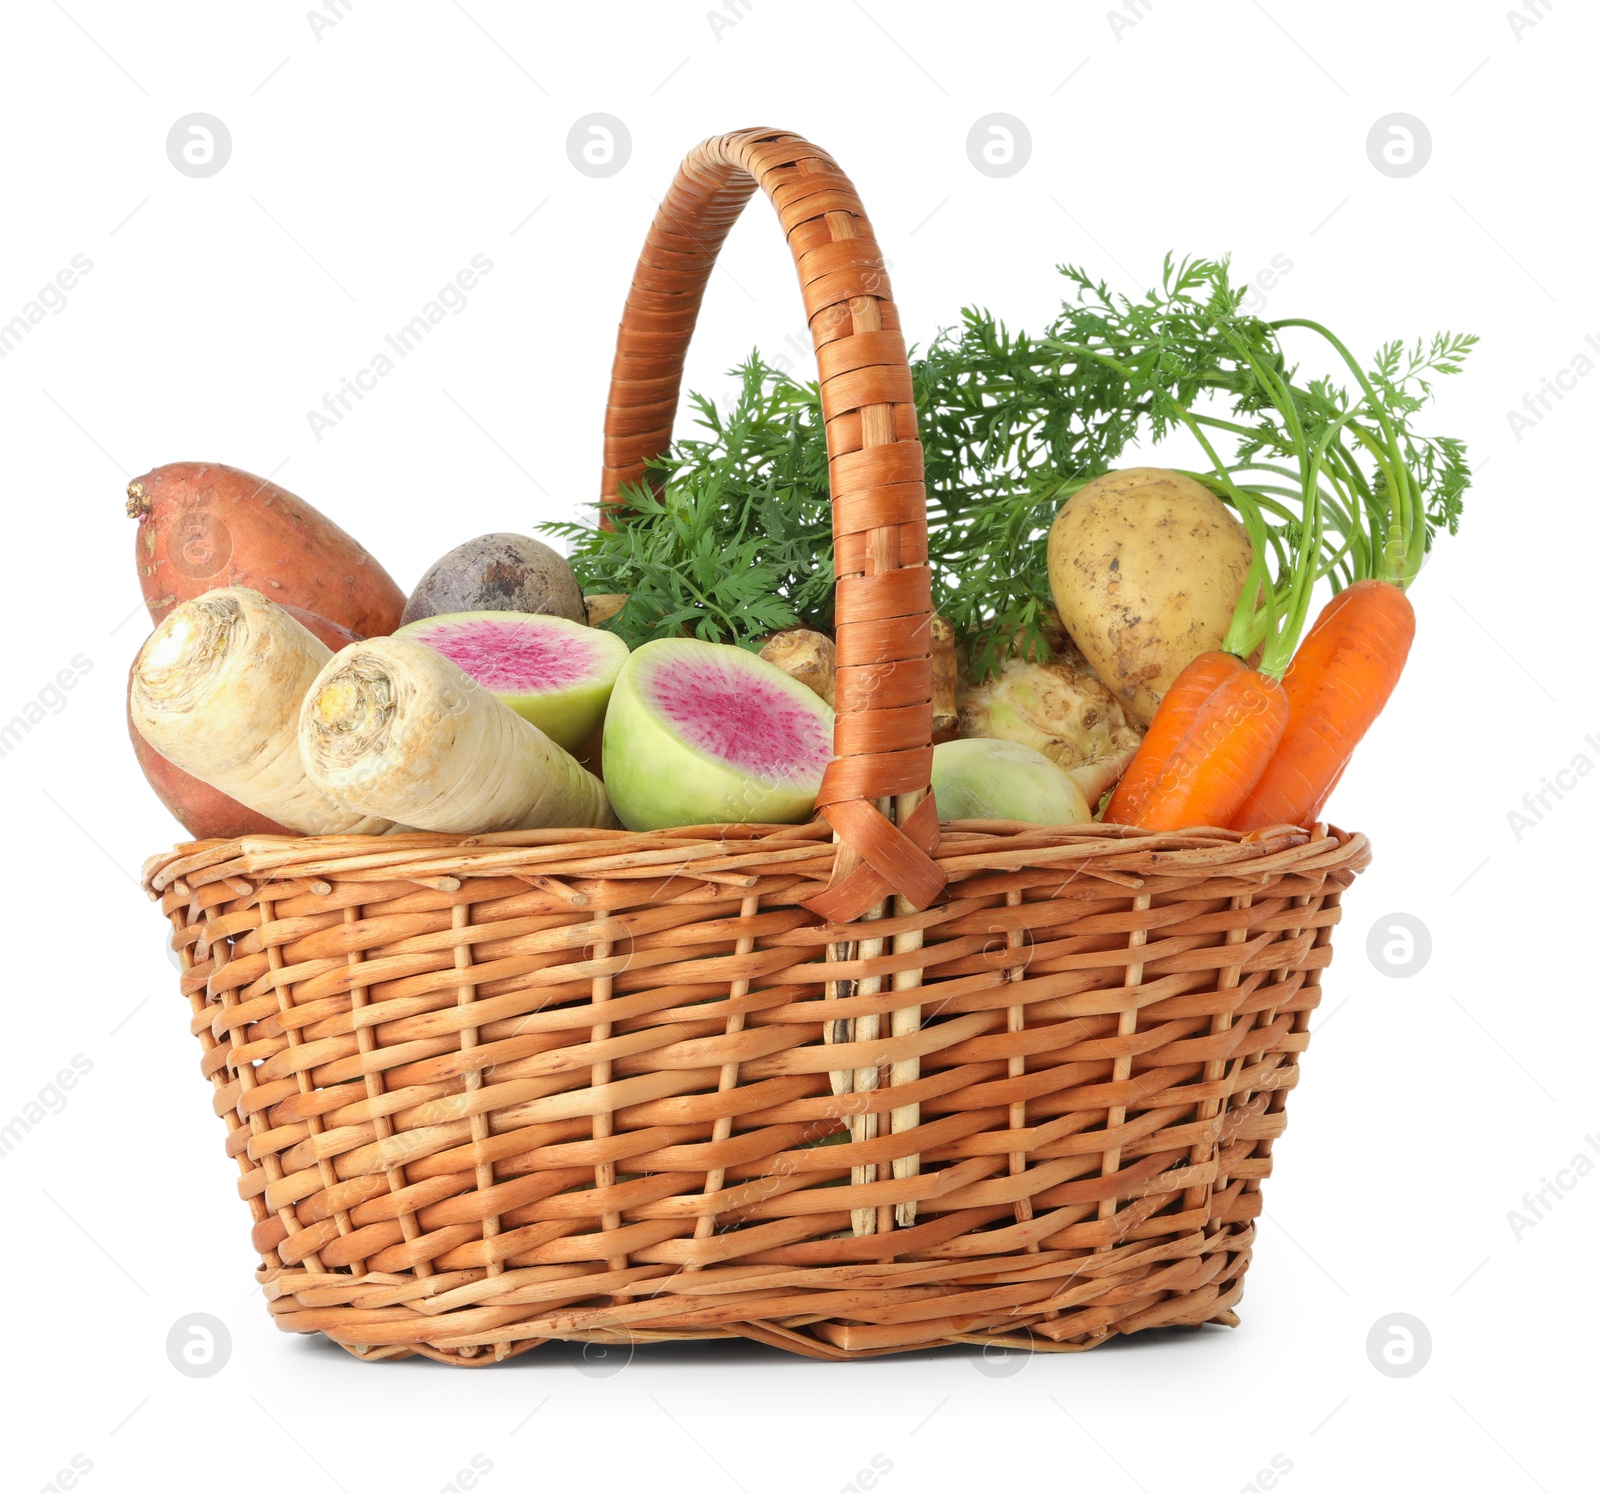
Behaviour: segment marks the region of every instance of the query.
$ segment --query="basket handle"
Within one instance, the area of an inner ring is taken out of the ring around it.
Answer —
[[[931,904],[947,880],[930,855],[938,842],[937,812],[932,795],[930,593],[923,466],[908,359],[881,253],[854,187],[829,155],[790,132],[752,129],[707,139],[687,155],[648,232],[620,324],[606,412],[603,501],[642,477],[646,462],[669,448],[688,344],[716,257],[736,217],[759,184],[776,208],[796,266],[816,352],[828,452],[836,577],[835,624],[837,659],[834,755],[824,776],[817,807],[843,843],[828,889],[804,905],[833,921],[852,921],[893,891],[918,909]],[[893,798],[896,824],[878,806]]]

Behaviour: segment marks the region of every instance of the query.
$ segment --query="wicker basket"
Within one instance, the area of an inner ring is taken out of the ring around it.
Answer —
[[[790,133],[753,130],[709,140],[688,156],[650,231],[622,320],[606,424],[607,494],[668,445],[687,343],[720,243],[757,184],[776,206],[794,257],[816,346],[830,450],[837,566],[838,727],[818,820],[808,825],[198,842],[151,860],[145,882],[170,919],[216,1112],[225,1120],[271,1312],[285,1331],[324,1333],[360,1357],[493,1363],[555,1337],[608,1343],[737,1336],[833,1360],[962,1341],[1071,1351],[1152,1326],[1234,1322],[1259,1206],[1344,889],[1369,858],[1365,838],[1326,828],[1156,834],[1114,827],[937,822],[930,797],[929,591],[921,459],[906,355],[879,250],[852,186],[829,156]]]

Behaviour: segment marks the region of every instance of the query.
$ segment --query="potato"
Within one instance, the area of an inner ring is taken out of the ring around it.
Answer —
[[[1048,566],[1053,598],[1064,625],[1093,669],[1139,724],[1147,726],[1162,695],[1185,665],[1201,652],[1218,647],[1227,632],[1251,562],[1252,548],[1244,526],[1219,499],[1192,478],[1165,469],[1131,468],[1104,474],[1071,497],[1054,519],[1048,538]]]

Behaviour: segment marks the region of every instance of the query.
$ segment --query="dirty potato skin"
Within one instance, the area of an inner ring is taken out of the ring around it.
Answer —
[[[230,584],[247,587],[282,605],[298,606],[364,636],[387,635],[398,626],[406,597],[381,565],[352,537],[303,500],[272,482],[218,463],[178,462],[157,468],[128,484],[126,512],[137,521],[136,560],[141,587],[152,622],[160,623],[176,605]]]
[[[1048,537],[1048,565],[1053,598],[1064,625],[1092,667],[1141,727],[1148,724],[1162,695],[1182,668],[1200,653],[1220,646],[1244,585],[1252,550],[1244,525],[1212,493],[1191,478],[1166,469],[1132,468],[1104,474],[1070,498],[1055,518]]]

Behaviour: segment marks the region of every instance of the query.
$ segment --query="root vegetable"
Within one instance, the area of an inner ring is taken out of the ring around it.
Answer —
[[[152,621],[159,623],[175,606],[218,588],[246,585],[277,603],[301,607],[366,637],[386,634],[398,626],[405,596],[377,560],[347,533],[306,502],[273,483],[237,469],[214,463],[178,462],[154,470],[128,484],[126,509],[137,521],[136,558],[141,586]]]
[[[1209,697],[1228,677],[1245,669],[1245,662],[1232,653],[1214,650],[1197,655],[1184,669],[1163,696],[1161,704],[1135,756],[1122,777],[1103,815],[1105,822],[1135,825],[1154,791],[1169,759]]]
[[[1056,516],[1048,536],[1050,588],[1061,619],[1085,658],[1141,727],[1150,722],[1159,701],[1178,674],[1197,654],[1218,648],[1227,632],[1251,563],[1252,547],[1244,525],[1204,486],[1182,473],[1152,468],[1133,468],[1106,473],[1074,494]]]
[[[466,834],[523,828],[615,826],[616,821],[601,783],[544,734],[434,649],[408,638],[390,637],[351,645],[330,659],[307,690],[299,718],[300,753],[311,781],[350,811],[382,815],[421,829]]]
[[[597,629],[606,621],[620,612],[629,599],[627,593],[598,593],[584,596],[583,602],[586,624]]]
[[[468,675],[568,751],[577,752],[602,723],[613,685],[629,650],[620,636],[554,615],[493,611],[436,615],[404,626],[393,635],[423,643],[458,664]]]
[[[806,628],[793,628],[777,633],[761,648],[759,656],[778,667],[811,690],[831,707],[835,701],[836,650],[833,641],[824,634]]]
[[[582,624],[586,619],[584,601],[573,571],[564,557],[542,542],[520,534],[501,532],[481,535],[454,548],[429,567],[404,605],[403,624],[438,615],[478,611],[506,611],[557,615]]]
[[[1403,590],[1385,580],[1367,579],[1342,590],[1326,605],[1296,653],[1282,681],[1289,704],[1289,726],[1272,757],[1231,825],[1244,831],[1278,823],[1309,825],[1317,818],[1350,757],[1392,693],[1406,661],[1415,631],[1415,612]]]
[[[1049,663],[1035,663],[1013,656],[1006,661],[997,677],[974,685],[963,676],[959,688],[959,735],[964,738],[993,738],[1019,742],[1043,754],[1071,776],[1092,806],[1111,787],[1140,744],[1140,731],[1130,723],[1122,705],[1091,669],[1077,649],[1066,643]]]
[[[944,618],[936,614],[932,616],[930,633],[932,720],[932,739],[936,744],[952,739],[958,734],[958,677],[960,670],[953,626]]]
[[[1281,683],[1272,674],[1247,669],[1229,674],[1209,695],[1165,763],[1133,823],[1154,830],[1228,826],[1258,780],[1284,734],[1289,716],[1289,703]]]
[[[836,650],[833,641],[824,633],[801,627],[777,632],[762,646],[759,656],[773,663],[813,691],[832,707],[835,703]],[[954,633],[948,621],[936,615],[931,618],[930,640],[932,715],[932,738],[935,743],[955,738],[958,724],[957,685],[959,668]]]
[[[986,819],[1016,821],[1045,825],[1086,823],[1093,817],[1090,805],[1073,779],[1044,755],[1021,743],[1001,740],[961,739],[938,744],[933,751],[932,786],[941,820]]]
[[[131,699],[137,654],[128,671],[126,725],[130,740],[144,776],[161,803],[194,839],[237,838],[246,835],[293,833],[285,827],[252,810],[168,761],[141,736],[133,721]],[[338,649],[355,640],[349,630],[295,607],[283,608],[331,649]]]
[[[1158,744],[1177,734],[1184,718],[1192,716],[1131,817],[1135,825],[1154,830],[1231,826],[1283,739],[1290,717],[1290,699],[1281,682],[1305,622],[1323,543],[1320,471],[1322,448],[1299,452],[1305,522],[1286,551],[1279,551],[1279,574],[1265,587],[1265,532],[1258,504],[1230,483],[1230,491],[1261,550],[1249,566],[1227,630],[1216,652],[1242,660],[1259,644],[1260,667],[1231,668],[1225,659],[1201,659],[1192,678],[1165,691],[1150,729]],[[1203,693],[1206,679],[1221,676],[1209,696]],[[1281,391],[1281,379],[1275,371],[1268,376]],[[1258,609],[1258,595],[1267,603]]]
[[[246,835],[293,833],[284,826],[252,810],[165,759],[139,732],[132,719],[131,698],[133,668],[129,666],[129,699],[126,715],[127,732],[139,765],[149,786],[168,813],[181,824],[188,835],[195,839],[231,839]]]
[[[620,818],[629,829],[646,830],[716,823],[797,823],[811,816],[830,755],[835,713],[821,699],[778,667],[744,649],[689,639],[656,639],[631,653],[616,683],[604,725],[603,752],[606,785]]]
[[[345,809],[308,779],[298,751],[297,724],[304,695],[332,652],[280,606],[248,588],[233,585],[180,604],[156,627],[135,661],[129,707],[137,731],[169,762],[248,808],[297,834],[383,833],[390,820]]]

